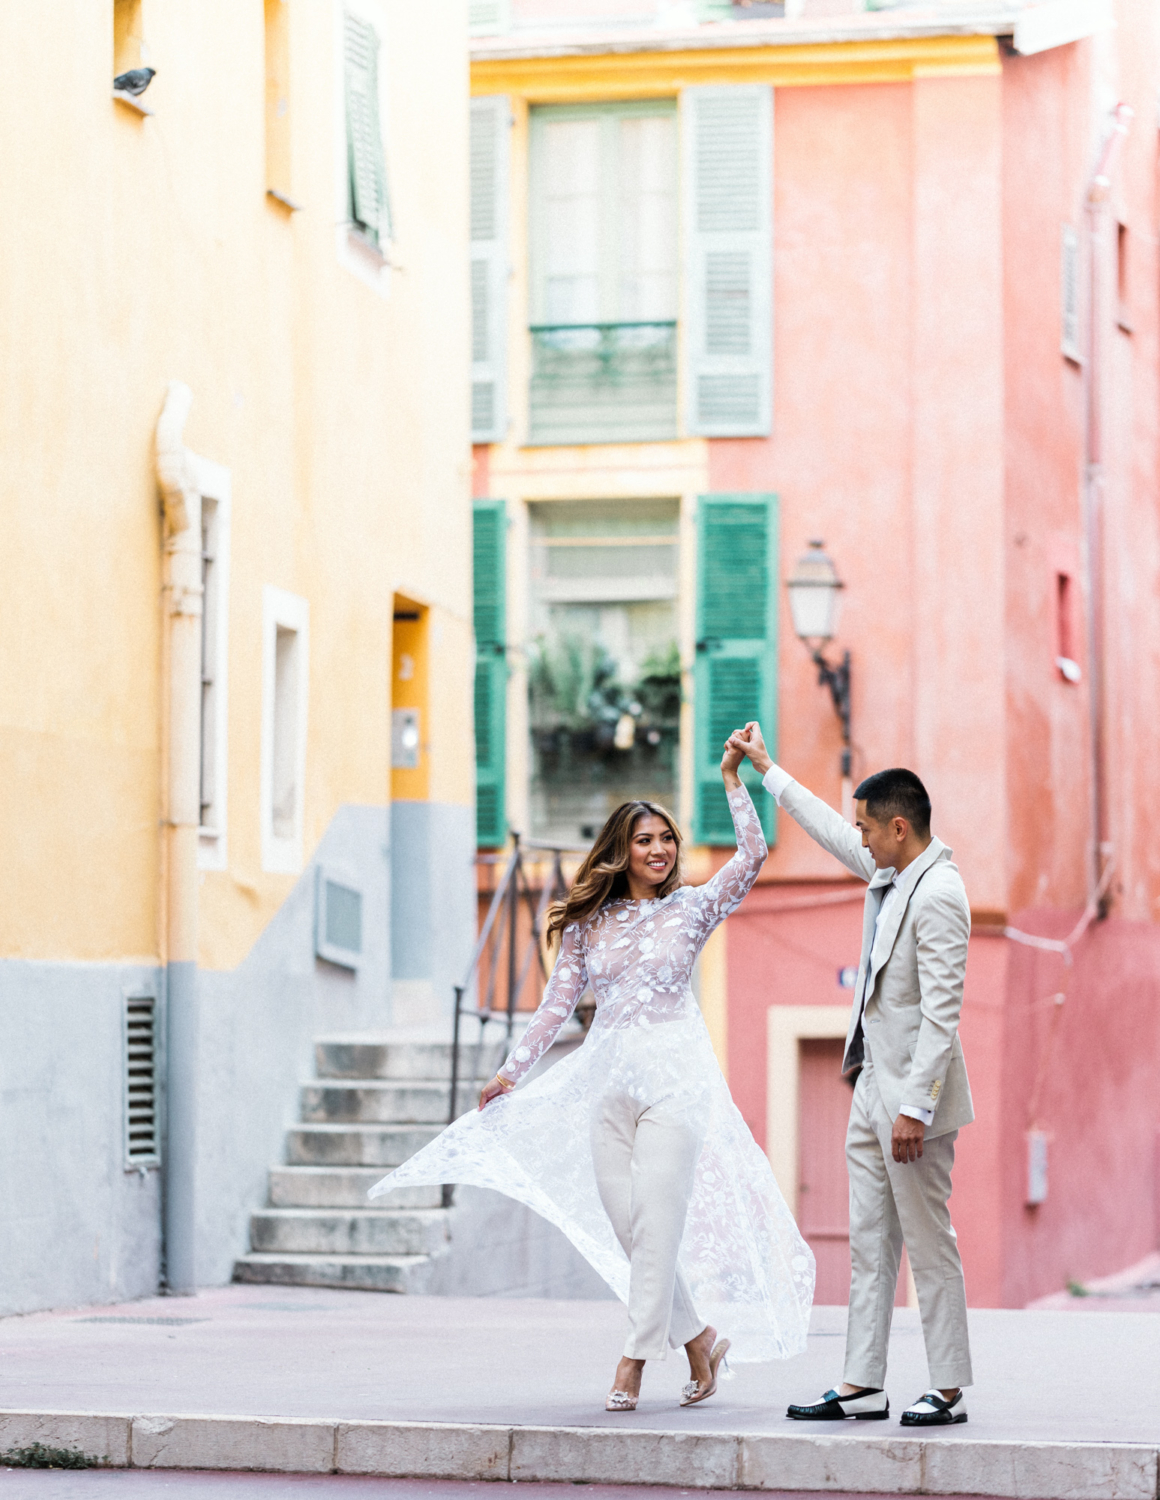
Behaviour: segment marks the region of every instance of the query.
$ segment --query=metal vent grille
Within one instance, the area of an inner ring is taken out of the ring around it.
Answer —
[[[157,1002],[152,995],[126,995],[124,1002],[125,1153],[127,1166],[133,1168],[159,1164],[160,1158],[160,1138],[158,1113]]]

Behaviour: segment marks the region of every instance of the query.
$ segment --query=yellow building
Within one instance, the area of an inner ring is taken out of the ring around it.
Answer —
[[[467,235],[467,6],[459,0],[58,0],[3,8],[0,51],[15,64],[0,100],[2,313],[0,675],[3,1087],[0,1093],[1,1311],[139,1295],[156,1287],[163,1254],[175,1288],[227,1280],[319,1034],[431,1022],[442,1014],[471,944],[473,893]]]

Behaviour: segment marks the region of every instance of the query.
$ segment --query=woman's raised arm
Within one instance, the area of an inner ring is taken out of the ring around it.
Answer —
[[[706,926],[701,941],[737,906],[752,887],[768,854],[768,849],[759,818],[751,797],[738,775],[738,768],[745,755],[728,741],[720,764],[737,841],[737,852],[705,885],[695,890],[694,899]]]

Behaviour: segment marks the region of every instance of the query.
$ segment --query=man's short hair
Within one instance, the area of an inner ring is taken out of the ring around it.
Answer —
[[[929,835],[932,806],[928,793],[917,775],[906,768],[891,768],[873,774],[862,781],[855,790],[855,799],[865,801],[867,814],[878,822],[883,822],[895,817],[905,818],[915,833],[922,837]]]

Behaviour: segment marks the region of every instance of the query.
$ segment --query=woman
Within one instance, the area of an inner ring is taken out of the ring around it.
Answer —
[[[560,951],[540,1007],[513,1052],[481,1093],[479,1111],[456,1121],[427,1147],[371,1189],[370,1197],[407,1185],[458,1182],[494,1188],[526,1204],[559,1227],[628,1306],[630,1332],[605,1409],[635,1410],[644,1363],[684,1344],[691,1371],[680,1405],[695,1405],[715,1393],[719,1361],[731,1346],[736,1361],[789,1357],[804,1350],[815,1267],[763,1155],[731,1100],[689,983],[694,963],[707,938],[750,890],[768,852],[756,811],[737,774],[743,753],[726,745],[721,767],[739,845],[734,857],[703,887],[682,883],[679,832],[670,814],[652,802],[627,802],[613,813],[578,871],[569,895],[549,912],[549,934],[562,933]],[[552,1042],[589,984],[597,997],[595,1018],[583,1046],[511,1096],[512,1092]],[[718,1342],[716,1322],[731,1336]]]

